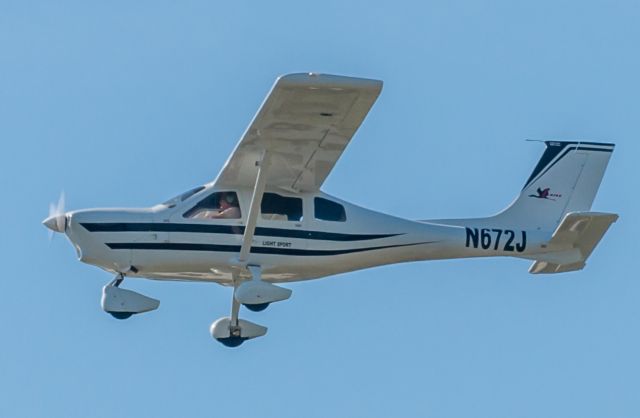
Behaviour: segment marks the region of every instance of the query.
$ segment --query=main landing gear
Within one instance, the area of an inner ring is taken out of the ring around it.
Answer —
[[[220,318],[211,324],[210,333],[216,340],[228,347],[237,347],[247,340],[265,335],[267,331],[266,327],[238,318],[241,304],[251,311],[261,311],[265,309],[272,303],[288,299],[293,291],[263,281],[261,277],[261,268],[257,266],[246,266],[252,278],[244,281],[238,277],[234,277],[234,291],[232,303],[231,316]],[[103,310],[118,319],[126,319],[136,314],[152,311],[159,307],[159,301],[120,286],[124,280],[124,274],[120,273],[109,283],[102,288],[101,306]]]
[[[113,281],[103,287],[102,291],[101,306],[103,310],[118,319],[126,319],[130,317],[134,314],[142,313],[154,310],[159,307],[159,301],[130,290],[124,289],[119,287],[124,279],[124,275],[120,272]]]
[[[270,303],[288,299],[293,291],[262,281],[261,276],[261,270],[259,266],[247,266],[253,278],[241,283],[235,280],[234,294],[232,304],[231,317],[223,317],[213,322],[210,328],[211,335],[218,341],[228,347],[237,347],[247,340],[265,335],[267,331],[266,327],[238,318],[241,303],[250,310],[257,312],[266,309]]]

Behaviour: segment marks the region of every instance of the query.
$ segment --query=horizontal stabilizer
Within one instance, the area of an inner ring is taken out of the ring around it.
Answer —
[[[531,265],[529,272],[533,274],[550,273],[557,273],[584,269],[586,261],[608,229],[618,218],[617,214],[590,212],[573,212],[566,215],[553,234],[547,246],[551,251],[535,256],[536,261]]]

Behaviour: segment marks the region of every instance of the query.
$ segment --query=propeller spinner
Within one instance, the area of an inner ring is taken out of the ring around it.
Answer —
[[[42,223],[48,228],[52,231],[51,236],[55,232],[64,233],[66,226],[66,215],[64,210],[65,202],[65,196],[63,191],[58,200],[57,204],[51,203],[49,209],[49,215]]]

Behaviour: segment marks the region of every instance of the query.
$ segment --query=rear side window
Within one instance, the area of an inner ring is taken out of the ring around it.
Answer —
[[[302,199],[282,196],[274,193],[264,193],[261,204],[261,215],[262,219],[271,220],[294,221],[301,221],[303,214],[302,203]]]
[[[335,221],[342,222],[346,221],[346,213],[344,208],[342,205],[327,199],[316,197],[314,200],[314,215],[315,219],[329,221]]]

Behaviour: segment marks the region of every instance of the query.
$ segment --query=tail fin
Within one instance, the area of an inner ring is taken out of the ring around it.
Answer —
[[[573,142],[545,141],[546,149],[517,199],[507,209],[495,216],[495,220],[505,224],[513,224],[533,229],[554,230],[568,212],[589,212],[602,179],[615,144],[586,142]]]

